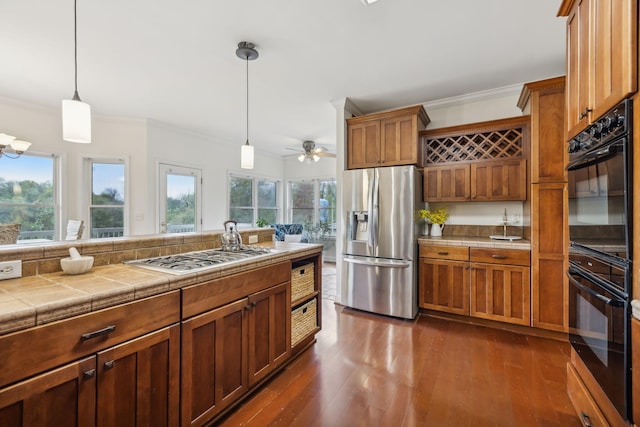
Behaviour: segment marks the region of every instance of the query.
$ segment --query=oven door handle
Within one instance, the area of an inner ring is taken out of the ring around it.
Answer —
[[[598,293],[595,291],[585,286],[573,278],[570,271],[568,271],[567,275],[572,283],[573,285],[595,297],[606,304],[615,307],[624,307],[624,302],[620,300],[614,300],[603,295]]]
[[[608,146],[598,150],[584,155],[567,166],[567,171],[575,170],[591,166],[608,160],[616,156],[623,148],[622,141],[618,141]]]

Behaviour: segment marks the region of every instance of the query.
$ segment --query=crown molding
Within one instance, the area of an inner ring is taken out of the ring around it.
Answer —
[[[466,94],[423,103],[424,109],[439,109],[457,106],[470,103],[511,96],[519,96],[524,83],[517,84]]]

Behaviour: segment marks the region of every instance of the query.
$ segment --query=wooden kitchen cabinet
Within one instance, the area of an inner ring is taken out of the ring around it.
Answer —
[[[530,284],[529,251],[501,249],[470,248],[471,279],[470,284],[470,315],[476,317],[516,324],[530,326]]]
[[[496,201],[517,201],[526,200],[527,196],[526,187],[526,158],[515,158],[496,161],[481,161],[469,164],[424,167],[424,177],[423,194],[425,202]]]
[[[44,426],[59,427],[86,427],[95,425],[96,395],[96,359],[95,355],[66,365],[0,390],[0,425],[4,427],[40,427]]]
[[[183,288],[182,354],[181,395],[181,426],[201,426],[209,423],[224,410],[247,393],[251,387],[267,376],[284,363],[290,357],[290,308],[291,300],[290,281],[291,262],[283,262]]]
[[[423,107],[420,105],[396,110],[355,117],[347,120],[347,168],[352,169],[385,166],[410,165],[421,165],[422,159],[422,146],[418,140],[418,132],[424,129],[430,121]]]
[[[178,426],[180,369],[180,326],[177,324],[172,326],[146,335],[100,352],[97,356],[97,425],[103,427],[127,425],[134,426]]]
[[[0,423],[3,427],[52,426],[117,426],[121,425],[160,426],[178,426],[180,372],[179,367],[179,325],[174,325],[99,352],[97,354],[52,370],[27,380],[0,390]]]
[[[568,331],[568,282],[566,274],[567,266],[568,229],[566,187],[565,183],[532,184],[531,203],[531,231],[532,249],[531,253],[532,307],[532,326],[562,332]]]
[[[529,175],[531,184],[566,182],[567,178],[566,168],[568,149],[565,138],[565,124],[564,120],[565,106],[565,77],[561,76],[543,80],[526,83],[523,87],[517,104],[524,114],[528,114],[531,122],[530,129],[530,154]]]
[[[463,315],[469,315],[469,266],[468,262],[453,261],[443,261],[431,259],[421,259],[419,265],[419,307]]]
[[[468,164],[460,165],[432,166],[425,168],[423,177],[424,181],[423,190],[424,194],[423,197],[425,202],[458,201],[467,201],[470,199],[471,179],[471,170]]]
[[[203,425],[248,391],[248,314],[250,307],[247,297],[182,322],[182,357],[181,412],[182,426],[198,426]]]
[[[637,91],[637,0],[563,0],[558,15],[567,17],[567,68],[566,117],[567,140],[576,135],[590,123],[597,119],[629,95]]]
[[[249,385],[251,386],[266,376],[289,358],[291,351],[291,314],[290,310],[291,298],[291,288],[288,282],[249,296],[248,302],[251,306],[249,313]]]
[[[419,266],[419,307],[463,315],[469,315],[469,247],[458,247],[434,245],[420,245],[419,250],[420,261]]]
[[[496,201],[519,200],[523,201],[527,199],[526,183],[526,159],[506,159],[498,161],[471,163],[471,201]]]

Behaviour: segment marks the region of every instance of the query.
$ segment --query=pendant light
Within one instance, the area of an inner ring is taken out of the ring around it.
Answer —
[[[74,0],[74,62],[75,84],[75,90],[72,100],[62,100],[63,137],[64,140],[77,143],[91,143],[91,110],[89,104],[82,102],[78,94],[77,85],[77,0]]]
[[[246,142],[241,148],[241,169],[254,169],[254,147],[249,144],[249,77],[248,66],[249,60],[254,60],[258,57],[258,53],[253,43],[247,42],[240,42],[236,51],[236,55],[241,59],[246,60]]]

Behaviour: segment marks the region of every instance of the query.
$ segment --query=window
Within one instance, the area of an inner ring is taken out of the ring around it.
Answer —
[[[45,240],[54,240],[56,235],[55,227],[57,214],[55,206],[56,195],[55,172],[58,157],[24,154],[17,159],[10,159],[6,157],[0,157],[0,224],[19,223],[21,227],[18,242]]]
[[[336,181],[333,179],[316,179],[312,180],[289,181],[289,215],[291,223],[302,223],[307,231],[317,231],[325,236],[331,236],[335,235],[336,227]]]
[[[246,177],[231,175],[229,177],[229,217],[244,226],[253,226],[258,219],[262,219],[268,224],[276,223],[279,217],[278,200],[278,181],[272,180],[266,178],[250,177]]]
[[[118,237],[124,235],[125,184],[125,166],[121,160],[107,161],[100,161],[89,159],[91,171],[91,192],[89,208],[90,227],[90,238]]]
[[[178,233],[199,231],[202,223],[201,214],[202,200],[201,202],[202,171],[199,169],[160,163],[159,168],[160,183],[159,210],[160,233]]]

